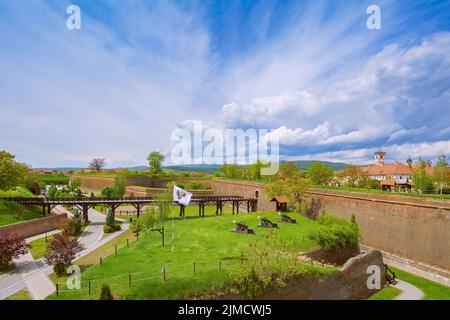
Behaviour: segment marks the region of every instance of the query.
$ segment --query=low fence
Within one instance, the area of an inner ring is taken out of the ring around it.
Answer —
[[[61,215],[56,215],[37,219],[18,223],[10,225],[0,227],[0,234],[11,233],[15,233],[25,238],[40,234],[56,229],[60,228],[68,219],[67,214],[59,214]]]

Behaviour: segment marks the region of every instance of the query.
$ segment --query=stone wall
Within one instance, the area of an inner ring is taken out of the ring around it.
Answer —
[[[450,269],[450,202],[447,201],[400,196],[356,193],[324,190],[312,190],[308,196],[322,199],[325,211],[350,219],[353,213],[362,232],[362,239],[360,243],[410,259],[446,269]]]
[[[271,290],[269,294],[263,296],[261,299],[298,300],[361,300],[366,299],[378,291],[380,289],[369,289],[367,285],[367,281],[372,272],[368,273],[368,266],[377,266],[380,273],[380,286],[384,288],[385,282],[385,275],[383,259],[380,251],[376,250],[370,250],[348,260],[338,272],[333,274],[316,279],[311,277],[305,278],[294,279],[288,282],[284,288]]]
[[[28,221],[0,227],[0,234],[11,233],[15,233],[25,238],[40,234],[56,229],[60,228],[67,220],[67,214],[59,214],[61,215],[56,215],[33,220]]]

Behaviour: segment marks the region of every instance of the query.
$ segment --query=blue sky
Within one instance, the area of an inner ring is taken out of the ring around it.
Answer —
[[[370,163],[374,151],[381,147],[388,152],[388,159],[404,161],[407,157],[433,159],[440,154],[450,154],[450,1],[240,1],[234,0],[212,1],[101,1],[32,1],[0,1],[0,148],[17,155],[17,159],[35,166],[84,166],[92,157],[105,157],[111,167],[145,164],[146,155],[154,148],[168,154],[173,146],[170,137],[173,129],[187,126],[193,120],[202,121],[206,126],[224,128],[272,128],[280,138],[282,159],[317,159],[358,163]],[[68,16],[65,11],[70,3],[81,7],[82,21],[81,30],[68,30],[65,25]],[[368,30],[366,8],[372,4],[380,5],[382,30]]]

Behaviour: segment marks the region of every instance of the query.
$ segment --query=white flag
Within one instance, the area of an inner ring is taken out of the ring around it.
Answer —
[[[180,188],[176,186],[174,186],[173,191],[173,201],[175,201],[185,206],[188,206],[191,200],[192,195],[193,194]]]

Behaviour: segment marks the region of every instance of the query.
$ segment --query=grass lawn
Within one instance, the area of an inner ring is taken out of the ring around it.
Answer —
[[[398,295],[400,295],[402,291],[399,289],[391,286],[387,286],[375,294],[371,296],[368,300],[391,300],[395,299]]]
[[[47,243],[52,240],[53,236],[47,236],[47,242],[45,237],[33,241],[28,244],[29,249],[34,259],[37,260],[41,259],[47,252]],[[82,226],[80,233],[76,236],[78,237],[82,234],[87,227],[88,226]]]
[[[8,300],[32,300],[32,298],[28,290],[26,288],[19,291],[7,298],[5,299]]]
[[[415,275],[409,273],[391,266],[388,267],[395,272],[396,276],[400,279],[409,283],[415,286],[423,291],[425,295],[425,300],[450,300],[450,287],[443,285]]]
[[[39,177],[40,181],[45,183],[46,184],[68,184],[69,182],[70,177],[65,175],[61,173],[59,174],[39,174]]]
[[[110,285],[112,292],[124,299],[174,299],[184,297],[190,294],[222,286],[230,279],[230,275],[242,266],[241,256],[253,240],[258,240],[272,230],[257,227],[258,215],[265,216],[274,221],[278,220],[278,213],[253,213],[252,214],[228,215],[202,218],[190,217],[183,220],[177,218],[175,222],[175,252],[171,254],[171,221],[166,221],[166,247],[161,247],[161,235],[157,232],[149,232],[140,236],[138,241],[130,242],[130,247],[126,247],[126,237],[132,236],[129,231],[96,251],[76,262],[76,264],[85,266],[82,276],[82,287],[80,291],[67,290],[62,280],[51,277],[59,283],[60,292],[59,296],[53,295],[48,299],[97,299],[102,283]],[[308,238],[309,232],[317,227],[317,223],[295,214],[298,224],[280,224],[280,228],[274,231],[282,240],[292,243],[298,251],[308,251],[317,247],[317,243]],[[242,220],[255,230],[255,236],[230,232],[234,225],[232,220]],[[319,274],[335,272],[337,268],[319,265],[310,266],[299,262],[299,268]],[[188,207],[187,215],[198,215],[198,208]],[[162,267],[166,267],[166,281],[163,281]],[[118,246],[118,254],[114,255],[114,243]],[[88,285],[91,280],[91,295],[88,294]],[[129,277],[130,273],[132,284],[129,288]],[[104,263],[98,264],[101,255]],[[194,262],[196,271],[194,275]]]
[[[31,220],[42,217],[42,208],[37,206],[25,206],[14,202],[6,201],[0,199],[0,226],[3,226],[24,221]],[[29,190],[23,187],[17,187],[7,191],[0,191],[0,197],[36,197]]]

